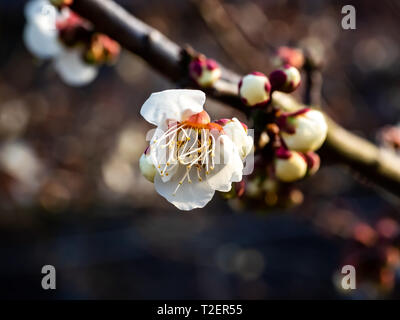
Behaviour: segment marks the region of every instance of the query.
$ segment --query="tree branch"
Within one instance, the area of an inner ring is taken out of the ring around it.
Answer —
[[[117,4],[110,0],[75,0],[72,6],[73,10],[93,23],[97,30],[110,36],[117,41],[124,47],[143,58],[147,63],[166,77],[175,82],[179,81],[186,77],[185,55],[190,55],[190,51],[183,49],[156,30],[134,17]],[[400,158],[362,138],[346,130],[333,121],[330,117],[326,115],[329,128],[328,136],[323,149],[324,153],[335,160],[347,165],[381,187],[400,198]],[[240,76],[222,67],[223,75],[213,88],[206,91],[209,95],[242,111],[246,111],[238,96],[237,86]],[[287,109],[297,109],[303,106],[290,96],[276,91],[273,95],[273,103]]]

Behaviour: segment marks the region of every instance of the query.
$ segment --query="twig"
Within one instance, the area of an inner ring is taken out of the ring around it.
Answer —
[[[318,69],[310,67],[305,67],[305,80],[304,100],[304,104],[309,105],[317,106],[321,106],[321,102],[322,80],[323,82],[321,71]]]
[[[75,0],[73,4],[72,9],[92,22],[98,30],[107,34],[116,40],[124,47],[140,56],[154,68],[171,80],[176,82],[185,76],[185,67],[182,62],[182,55],[183,49],[157,31],[131,15],[125,10],[111,0]],[[395,156],[364,139],[346,130],[334,122],[330,117],[326,115],[329,126],[328,136],[324,148],[325,153],[362,174],[373,182],[396,196],[400,197],[400,158]],[[240,76],[223,68],[223,76],[207,94],[240,110],[244,110],[237,93],[237,84]],[[276,91],[273,96],[273,103],[283,107],[295,109],[303,106],[290,96]]]
[[[196,8],[206,24],[216,36],[216,40],[224,51],[243,71],[249,70],[262,70],[266,67],[268,59],[265,58],[265,55],[260,53],[258,49],[254,47],[238,29],[222,4],[219,0],[193,0],[191,1]]]

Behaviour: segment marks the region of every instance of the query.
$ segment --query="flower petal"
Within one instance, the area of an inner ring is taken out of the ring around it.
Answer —
[[[237,118],[233,118],[231,122],[230,120],[223,128],[226,135],[230,137],[230,138],[237,147],[241,157],[243,161],[247,155],[251,152],[253,145],[253,138],[247,134],[243,126]]]
[[[27,2],[24,8],[24,14],[27,21],[31,21],[32,20],[38,15],[42,13],[44,13],[45,9],[49,8],[51,7],[55,9],[50,3],[49,0],[32,0]]]
[[[237,148],[229,137],[225,135],[221,135],[216,141],[216,148],[215,152],[216,156],[216,163],[214,168],[207,177],[207,181],[212,188],[218,191],[226,192],[230,191],[232,182],[238,182],[242,180],[243,163],[238,151]]]
[[[146,121],[158,126],[164,126],[167,119],[181,121],[185,118],[202,111],[206,98],[204,92],[199,90],[179,89],[174,89],[172,90],[167,90],[151,94],[151,96],[146,100],[141,109],[140,114],[144,117]]]
[[[37,24],[32,22],[30,22],[25,25],[24,29],[23,38],[25,44],[28,50],[34,55],[39,58],[43,59],[50,58],[58,54],[61,49],[61,45],[58,40],[58,31],[49,27],[48,29],[42,25]]]
[[[56,70],[65,83],[71,86],[79,86],[87,84],[91,82],[95,78],[98,73],[98,69],[96,66],[85,63],[83,60],[81,52],[79,49],[63,49],[61,53],[55,58],[54,65]]]
[[[215,192],[205,180],[199,181],[194,169],[190,172],[192,183],[188,183],[187,180],[180,186],[174,195],[175,190],[186,171],[186,167],[181,166],[178,171],[173,177],[172,179],[167,182],[163,182],[158,174],[156,175],[154,183],[156,191],[167,200],[178,208],[178,209],[187,211],[192,209],[204,207],[212,198]]]
[[[164,135],[165,131],[159,128],[157,128],[150,142],[150,157],[155,166],[158,173],[161,177],[162,181],[165,182],[171,179],[176,172],[178,168],[178,164],[176,159],[169,159],[171,155],[175,154],[176,143],[173,143],[171,149],[167,147],[164,148],[156,144],[157,140]],[[163,139],[162,143],[167,143],[167,141]],[[165,165],[169,162],[168,166]]]

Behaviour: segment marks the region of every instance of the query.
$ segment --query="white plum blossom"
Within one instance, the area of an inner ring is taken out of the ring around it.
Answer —
[[[58,12],[56,8],[50,4],[49,0],[32,0],[27,3],[24,11],[27,22],[24,29],[23,37],[26,46],[30,52],[39,58],[43,59],[50,58],[58,54],[61,50],[61,44],[58,40],[58,31],[56,27],[56,21],[62,14]],[[64,16],[67,11],[63,11]]]
[[[61,76],[65,83],[71,86],[79,86],[84,85],[89,83],[97,76],[98,72],[98,68],[94,66],[84,62],[82,55],[82,51],[78,48],[72,48],[70,49],[62,50],[54,61],[54,67],[57,72]]]
[[[98,67],[84,62],[82,48],[78,46],[70,47],[63,45],[59,38],[59,31],[57,27],[58,22],[64,21],[70,17],[72,13],[68,8],[63,8],[60,12],[47,0],[31,0],[26,4],[24,12],[25,13],[26,23],[23,36],[24,42],[28,50],[35,56],[40,59],[52,59],[56,71],[66,84],[73,86],[79,86],[87,84],[95,78],[98,72]]]
[[[210,201],[216,191],[229,192],[232,186],[232,182],[238,182],[242,180],[243,162],[239,148],[220,124],[210,121],[210,117],[203,109],[206,97],[202,91],[179,89],[153,93],[142,106],[140,113],[149,123],[158,126],[150,142],[148,156],[156,170],[154,181],[156,191],[180,210],[190,210],[203,207]],[[235,128],[227,130],[235,133]],[[240,124],[240,130],[244,130]]]

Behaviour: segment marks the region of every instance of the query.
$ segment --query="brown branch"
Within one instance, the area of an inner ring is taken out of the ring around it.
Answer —
[[[308,105],[321,106],[321,101],[322,81],[322,74],[320,70],[309,67],[305,67],[305,80],[306,84],[304,94],[304,104]]]
[[[107,34],[116,40],[124,47],[143,58],[150,65],[172,81],[176,82],[186,76],[182,55],[186,51],[157,31],[131,15],[125,10],[111,0],[75,0],[73,4],[72,9],[92,22],[98,30]],[[324,153],[338,161],[349,166],[373,182],[396,196],[400,197],[400,158],[395,156],[364,139],[346,130],[334,122],[330,117],[326,115],[329,126],[329,130],[327,140],[323,149]],[[212,89],[206,91],[209,95],[238,109],[243,111],[243,107],[237,94],[237,84],[240,76],[223,68],[223,76]],[[273,103],[288,109],[297,109],[303,106],[290,96],[276,91],[273,96]]]

